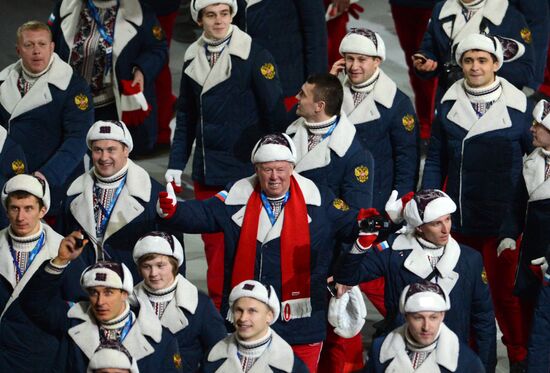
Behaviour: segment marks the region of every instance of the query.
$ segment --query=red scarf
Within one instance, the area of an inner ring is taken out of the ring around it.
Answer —
[[[311,314],[310,297],[311,268],[310,257],[310,236],[306,203],[300,188],[295,178],[291,175],[289,197],[284,209],[284,218],[280,241],[282,291],[282,299],[283,309],[281,315],[283,320],[287,321],[293,318],[307,317]],[[255,268],[258,226],[261,211],[263,207],[260,195],[260,187],[256,186],[247,203],[232,273],[232,288],[244,280],[255,279]]]

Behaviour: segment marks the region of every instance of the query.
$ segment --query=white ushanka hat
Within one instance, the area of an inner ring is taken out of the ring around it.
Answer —
[[[532,114],[535,121],[541,124],[550,131],[550,114],[550,102],[549,102],[544,99],[541,99],[536,105],[533,110]]]
[[[251,156],[251,162],[254,164],[275,161],[286,161],[295,164],[297,158],[295,145],[292,139],[286,133],[275,133],[273,134],[265,135],[257,142],[252,151]]]
[[[198,24],[198,15],[200,11],[210,5],[217,4],[225,4],[229,5],[232,9],[232,16],[236,15],[238,9],[237,0],[192,0],[190,5],[191,15],[193,20]]]
[[[352,53],[365,55],[374,57],[378,57],[384,61],[386,52],[384,41],[382,39],[379,34],[369,29],[361,28],[353,28],[342,40],[339,49],[340,55],[344,56],[345,53]]]
[[[280,312],[280,302],[272,285],[268,287],[257,281],[253,280],[245,280],[234,287],[229,296],[229,307],[227,316],[227,320],[234,324],[234,320],[232,308],[234,303],[240,298],[245,297],[253,298],[266,304],[272,311],[274,316],[271,325],[278,319]]]
[[[131,152],[133,148],[133,142],[132,137],[125,123],[119,120],[105,121],[100,120],[100,121],[95,122],[89,130],[86,137],[86,142],[89,150],[92,150],[92,142],[98,140],[112,140],[120,142],[128,147],[129,152]]]
[[[182,245],[176,237],[165,232],[157,231],[153,231],[141,237],[135,244],[133,252],[133,259],[136,264],[141,257],[147,254],[159,254],[174,257],[177,261],[180,267],[184,261],[184,253]]]
[[[123,290],[130,294],[133,292],[133,279],[131,273],[127,267],[122,263],[107,261],[100,261],[86,268],[82,273],[80,281],[81,287],[85,290],[91,287],[100,286]]]
[[[426,281],[419,283],[414,283],[406,286],[401,294],[399,304],[401,314],[420,312],[433,312],[448,311],[450,308],[450,300],[448,295],[438,284]]]
[[[32,175],[20,174],[13,177],[7,181],[2,189],[1,198],[4,208],[7,209],[6,205],[8,196],[10,193],[18,191],[24,191],[42,200],[47,212],[49,209],[51,201],[50,198],[50,190],[47,181]]]
[[[498,38],[494,36],[490,36],[482,34],[471,34],[459,43],[456,49],[455,54],[455,58],[458,65],[462,67],[461,58],[464,53],[470,50],[479,50],[487,52],[495,56],[498,62],[498,66],[497,70],[501,68],[504,61],[503,51],[502,46]]]
[[[110,341],[99,346],[90,359],[87,370],[87,373],[92,373],[96,370],[103,369],[126,369],[133,373],[139,373],[136,361],[130,354],[128,350],[121,344],[113,341]]]
[[[426,189],[417,192],[411,200],[407,203],[403,209],[403,217],[409,226],[413,227],[417,227],[425,223],[428,223],[437,219],[445,215],[450,214],[456,211],[456,205],[452,199],[445,193],[440,190],[434,189]]]

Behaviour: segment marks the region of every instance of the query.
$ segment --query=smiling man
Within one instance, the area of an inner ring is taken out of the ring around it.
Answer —
[[[478,356],[468,347],[468,343],[460,340],[457,336],[443,321],[447,313],[451,308],[451,303],[447,294],[438,284],[425,281],[407,285],[400,296],[400,311],[404,316],[406,320],[405,324],[395,329],[386,336],[374,340],[367,365],[367,373],[400,372],[447,372],[462,373],[483,372],[484,368]]]
[[[406,225],[403,233],[389,239],[389,246],[381,245],[379,250],[368,250],[358,266],[343,266],[334,279],[341,284],[351,285],[385,276],[385,301],[387,313],[380,332],[386,334],[405,321],[399,313],[399,299],[401,292],[407,285],[424,280],[439,284],[445,290],[454,306],[446,315],[446,324],[464,343],[468,343],[471,330],[475,331],[475,339],[480,358],[488,371],[494,371],[496,363],[496,329],[492,304],[488,286],[485,282],[481,255],[471,248],[457,243],[450,233],[451,227],[451,215],[456,209],[456,205],[448,195],[441,191],[428,189],[417,192],[412,199],[404,205],[400,199],[393,203],[400,218],[394,220],[398,222],[404,219]],[[356,247],[361,247],[361,243],[357,240]],[[348,256],[357,256],[351,252]]]
[[[229,308],[227,317],[233,324],[236,330],[214,346],[208,355],[204,370],[205,373],[224,372],[244,373],[251,372],[269,372],[302,373],[309,372],[303,362],[295,356],[291,347],[269,326],[277,322],[280,311],[280,304],[275,291],[271,286],[267,287],[258,281],[247,280],[240,283],[233,288],[229,296]]]
[[[137,281],[139,277],[132,256],[132,247],[141,236],[157,228],[157,219],[155,207],[156,197],[163,186],[151,178],[146,171],[128,158],[133,146],[133,140],[125,124],[120,121],[97,121],[89,130],[86,138],[88,147],[91,152],[93,167],[90,171],[82,175],[72,183],[67,193],[68,198],[65,203],[64,232],[68,233],[74,230],[83,230],[91,240],[88,244],[91,249],[85,251],[80,260],[69,268],[67,275],[77,279],[85,267],[99,260],[108,259],[126,264]],[[75,284],[67,294],[70,300],[76,300],[80,291]]]
[[[141,373],[168,372],[182,372],[181,360],[176,339],[160,322],[149,305],[142,301],[131,307],[128,299],[133,290],[132,275],[124,264],[108,261],[100,261],[88,267],[82,272],[79,283],[82,288],[87,294],[87,301],[81,301],[73,305],[62,300],[58,295],[64,276],[64,272],[71,262],[76,262],[85,247],[87,241],[80,232],[75,231],[61,241],[57,256],[41,265],[21,295],[21,302],[24,312],[43,329],[63,339],[61,348],[56,357],[56,371],[77,372],[85,372],[96,351],[100,346],[113,343],[118,343],[124,346]]]
[[[462,69],[464,77],[449,88],[439,104],[424,170],[422,188],[442,188],[446,179],[446,191],[459,207],[453,216],[452,227],[454,239],[481,252],[494,304],[496,317],[503,334],[511,364],[521,364],[526,359],[529,321],[523,314],[527,306],[512,294],[519,251],[505,250],[497,260],[497,248],[499,242],[502,219],[510,209],[517,209],[522,202],[520,194],[523,162],[522,157],[533,149],[530,129],[532,120],[526,96],[505,79],[497,74],[505,61],[500,41],[497,37],[475,34],[466,38],[458,45],[455,56]]]
[[[47,333],[25,315],[21,309],[19,295],[43,262],[55,257],[62,237],[41,220],[48,211],[50,204],[50,192],[46,182],[32,175],[18,175],[8,180],[2,190],[2,204],[6,209],[10,225],[0,232],[0,283],[0,371],[7,371],[29,372],[32,367],[40,366],[46,368],[52,367],[59,342],[58,338]],[[22,361],[19,356],[27,356],[27,360]]]

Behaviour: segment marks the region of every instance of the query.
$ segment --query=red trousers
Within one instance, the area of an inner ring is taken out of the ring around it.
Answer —
[[[415,106],[420,128],[420,137],[428,140],[430,136],[431,126],[434,116],[434,106],[437,83],[437,79],[424,80],[416,76],[412,62],[411,57],[419,48],[432,13],[432,9],[420,8],[404,7],[392,5],[391,9],[396,31],[401,47],[404,52],[407,65],[410,82],[415,96]]]
[[[327,323],[327,335],[321,355],[319,367],[319,373],[349,373],[359,371],[364,367],[362,336],[361,333],[352,338],[344,338],[335,334],[331,325]],[[368,298],[379,312],[384,316],[386,315],[384,300],[384,291],[385,279],[382,277],[372,281],[362,283],[359,285],[361,290]]]
[[[507,349],[508,357],[511,362],[517,362],[525,360],[527,356],[527,347],[531,326],[533,310],[533,303],[525,301],[513,295],[514,281],[519,255],[519,249],[513,250],[505,250],[498,258],[496,249],[499,242],[497,237],[487,236],[469,236],[453,233],[452,236],[460,243],[472,247],[481,253],[492,298],[496,317],[499,327],[503,334],[502,341]],[[516,247],[520,247],[519,241]]]
[[[319,362],[320,353],[323,346],[323,342],[316,342],[316,343],[296,345],[291,345],[293,351],[295,355],[303,361],[311,373],[316,373]]]
[[[546,68],[544,74],[544,80],[540,87],[539,86],[539,91],[548,96],[550,96],[550,48],[548,48],[547,55],[547,61]]]
[[[172,90],[172,78],[169,66],[169,62],[168,59],[166,63],[155,80],[155,91],[158,111],[157,114],[158,121],[157,132],[157,144],[169,144],[170,140],[170,133],[169,124],[173,117],[175,112],[174,106],[177,99]],[[177,11],[163,16],[157,16],[160,24],[166,36],[168,47],[170,46],[174,26],[177,14]]]
[[[211,233],[201,235],[205,248],[205,254],[208,266],[207,273],[207,284],[209,296],[219,311],[221,304],[224,280],[224,233]],[[196,200],[204,200],[210,198],[225,187],[213,186],[207,186],[194,181],[194,192]]]

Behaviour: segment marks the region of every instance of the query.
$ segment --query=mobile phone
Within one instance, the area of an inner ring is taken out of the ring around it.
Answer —
[[[414,60],[420,60],[422,64],[423,64],[427,62],[427,58],[420,54],[414,54],[413,56]]]
[[[80,230],[80,234],[81,233],[83,237],[81,238],[76,238],[76,244],[77,248],[81,248],[83,245],[84,240],[87,240],[88,238],[88,236],[84,230]]]

